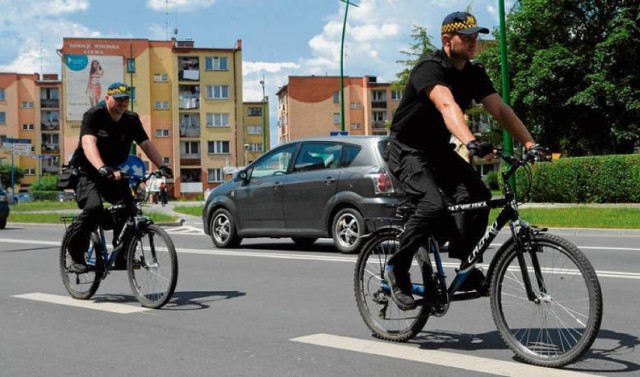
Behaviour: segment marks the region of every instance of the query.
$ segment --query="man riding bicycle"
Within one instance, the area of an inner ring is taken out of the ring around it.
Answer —
[[[70,251],[73,261],[71,268],[74,272],[81,273],[88,269],[83,253],[88,247],[91,232],[97,223],[103,223],[107,215],[103,207],[103,199],[112,204],[125,204],[132,212],[135,208],[127,178],[122,180],[122,174],[116,167],[125,162],[129,155],[133,140],[137,143],[151,161],[162,170],[164,175],[171,176],[172,170],[165,165],[158,150],[148,137],[137,114],[128,110],[131,90],[129,86],[118,81],[108,87],[104,105],[99,104],[85,112],[81,125],[79,143],[69,164],[79,171],[78,185],[75,189],[77,205],[83,211],[75,220],[73,226],[83,229],[73,242]],[[114,269],[126,269],[124,258],[125,253],[120,253]],[[123,224],[116,222],[114,226],[114,245]]]
[[[495,148],[490,143],[477,141],[465,122],[463,113],[470,107],[472,100],[483,104],[489,113],[527,149],[546,157],[547,150],[535,143],[527,129],[510,107],[501,100],[482,65],[473,61],[479,33],[487,34],[490,30],[478,26],[475,18],[467,12],[455,12],[446,16],[442,24],[441,37],[443,48],[424,57],[412,70],[401,101],[393,119],[387,150],[388,167],[401,182],[404,190],[416,209],[406,223],[400,238],[400,249],[387,262],[384,277],[390,287],[393,300],[402,309],[411,309],[417,306],[411,292],[409,271],[413,255],[432,233],[440,234],[444,224],[458,232],[450,238],[449,256],[458,259],[466,258],[485,231],[488,221],[489,209],[465,213],[456,226],[447,221],[447,204],[451,201],[458,203],[485,201],[491,199],[491,194],[471,164],[458,155],[450,141],[452,135],[461,141],[473,156],[491,159]],[[474,268],[459,291],[479,290],[485,278],[483,272]]]

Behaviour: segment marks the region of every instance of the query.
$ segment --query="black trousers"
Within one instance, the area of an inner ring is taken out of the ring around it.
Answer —
[[[103,178],[99,176],[94,176],[80,175],[76,190],[76,199],[78,206],[82,211],[76,218],[72,226],[81,230],[72,241],[70,252],[75,256],[81,255],[88,247],[91,233],[99,223],[108,229],[110,224],[113,228],[113,242],[114,244],[124,224],[122,219],[113,219],[110,213],[106,212],[103,205],[103,200],[113,204],[126,204],[128,211],[134,211],[135,207],[129,185],[128,180],[124,179],[117,181]],[[124,253],[120,253],[118,257],[124,257]]]
[[[398,274],[409,270],[412,258],[419,246],[425,243],[429,236],[433,234],[447,238],[450,242],[449,247],[449,257],[463,259],[467,257],[487,229],[489,209],[476,210],[452,215],[447,210],[448,205],[490,200],[491,192],[482,181],[475,169],[451,148],[446,148],[436,151],[423,151],[412,148],[399,141],[392,135],[387,146],[387,155],[388,165],[392,172],[400,181],[404,190],[409,198],[417,207],[415,213],[408,219],[401,237],[399,251],[391,257],[387,264],[394,265],[394,271]]]

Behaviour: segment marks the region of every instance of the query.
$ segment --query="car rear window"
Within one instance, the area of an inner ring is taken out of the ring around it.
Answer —
[[[361,147],[356,145],[344,145],[342,159],[340,166],[344,168],[350,166],[351,164],[354,160],[361,150]]]

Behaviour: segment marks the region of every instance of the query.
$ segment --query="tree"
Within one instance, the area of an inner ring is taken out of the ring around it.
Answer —
[[[11,187],[11,165],[0,164],[0,180],[1,186],[7,188]],[[19,184],[24,175],[24,173],[22,169],[14,167],[14,182],[16,185]]]
[[[633,0],[521,0],[509,15],[506,23],[512,106],[530,128],[538,141],[565,155],[576,156],[594,154],[630,153],[640,141],[640,72],[636,60],[640,53],[640,2]],[[496,83],[500,81],[499,47],[491,47],[481,53],[478,59],[484,62]]]
[[[412,31],[411,37],[413,41],[410,45],[408,50],[403,50],[399,52],[407,58],[400,60],[395,62],[404,67],[399,73],[396,74],[397,81],[392,82],[391,88],[394,90],[403,90],[409,78],[410,73],[414,66],[421,60],[423,56],[435,50],[436,48],[431,42],[431,37],[428,33],[425,27],[414,25]]]

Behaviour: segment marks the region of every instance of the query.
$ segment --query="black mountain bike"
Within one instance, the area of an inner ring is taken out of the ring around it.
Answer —
[[[552,367],[561,367],[580,359],[588,350],[599,332],[603,310],[603,301],[600,285],[594,269],[583,253],[574,245],[565,239],[546,233],[546,229],[531,226],[519,217],[517,197],[508,184],[503,184],[504,198],[482,202],[449,206],[449,212],[470,211],[479,208],[502,208],[501,212],[467,259],[463,261],[451,284],[447,283],[437,239],[433,236],[415,254],[411,269],[413,295],[419,298],[415,309],[402,311],[391,299],[389,286],[384,282],[383,275],[386,262],[399,246],[399,236],[403,229],[403,221],[398,225],[398,219],[376,219],[381,225],[364,245],[358,257],[354,277],[354,291],[359,312],[374,336],[385,340],[402,342],[411,339],[421,331],[430,316],[444,316],[452,301],[488,296],[494,321],[507,346],[522,360],[533,365]],[[478,292],[456,292],[481,258],[498,233],[508,222],[512,236],[499,248],[490,262],[484,287]],[[530,163],[534,163],[535,155],[527,154],[521,159],[497,154],[511,166],[501,174],[503,181],[507,183],[519,168],[526,168],[529,190],[531,186]],[[403,207],[397,212],[406,221],[412,209]]]
[[[129,282],[133,293],[142,306],[152,308],[160,308],[170,300],[174,292],[178,276],[178,262],[175,247],[169,235],[148,217],[143,215],[141,207],[148,197],[146,182],[152,177],[163,177],[162,172],[158,170],[143,177],[123,174],[125,178],[129,178],[137,210],[133,213],[123,205],[115,205],[105,208],[106,212],[111,214],[114,219],[126,217],[125,224],[118,237],[116,247],[110,251],[105,236],[105,228],[111,228],[111,224],[98,224],[91,234],[89,247],[84,254],[89,268],[85,273],[74,273],[71,268],[72,260],[69,251],[70,242],[80,230],[75,221],[66,227],[67,221],[72,221],[75,217],[63,217],[66,229],[59,255],[59,264],[62,281],[67,291],[73,298],[87,300],[95,294],[101,282],[112,271],[117,255],[122,252],[126,253],[126,261]]]

